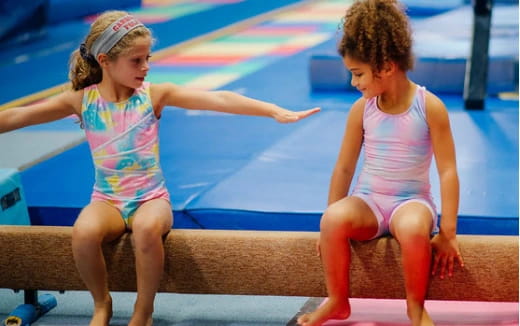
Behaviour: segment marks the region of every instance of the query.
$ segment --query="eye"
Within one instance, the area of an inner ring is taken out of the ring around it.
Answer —
[[[132,63],[136,64],[134,65],[139,65],[143,63],[143,61],[148,62],[151,57],[151,55],[147,55],[146,57],[142,57],[134,58],[132,59]]]
[[[359,78],[360,77],[364,74],[362,73],[355,73],[354,76]]]

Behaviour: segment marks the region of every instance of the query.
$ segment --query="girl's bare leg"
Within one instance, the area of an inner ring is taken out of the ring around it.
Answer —
[[[122,235],[125,231],[125,224],[118,210],[105,202],[94,201],[83,209],[76,221],[73,227],[72,240],[72,247],[75,263],[80,276],[91,294],[94,302],[94,311],[89,326],[107,326],[112,316],[112,301],[108,287],[108,279],[105,261],[102,250],[102,244],[116,239]]]
[[[398,209],[392,218],[391,223],[391,232],[400,244],[402,255],[402,260],[407,298],[407,310],[408,316],[413,326],[432,326],[434,324],[426,310],[424,308],[424,304],[429,282],[431,259],[431,254],[430,235],[432,227],[432,218],[431,213],[425,205],[417,202],[411,202]]]
[[[134,312],[128,326],[152,326],[152,314],[154,310],[154,300],[160,284],[164,268],[164,253],[163,236],[171,229],[173,221],[173,216],[171,206],[169,202],[163,199],[154,199],[143,204],[135,213],[131,226],[135,250],[136,262],[137,292],[137,298],[134,307]]]
[[[327,209],[322,217],[320,225],[320,251],[325,273],[326,283],[328,294],[328,300],[314,312],[302,316],[298,319],[298,323],[303,326],[315,326],[320,325],[330,319],[347,319],[351,314],[348,296],[349,292],[350,239],[363,240],[368,239],[375,235],[378,229],[378,223],[373,213],[363,200],[356,197],[347,197],[333,204]]]

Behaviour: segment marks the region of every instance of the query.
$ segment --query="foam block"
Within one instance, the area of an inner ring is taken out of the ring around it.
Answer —
[[[331,91],[338,90],[344,90],[353,89],[350,84],[351,74],[344,66],[343,62],[338,55],[330,54],[315,54],[311,56],[309,67],[309,75],[312,89],[315,90],[324,90],[322,91],[331,90]]]
[[[435,58],[421,57],[417,60],[415,69],[409,72],[410,78],[420,85],[423,85],[434,92],[443,93],[450,93],[461,94],[464,89],[465,76],[467,63],[467,58]],[[502,92],[512,92],[518,90],[518,59],[510,57],[494,57],[489,60],[487,88],[487,93],[491,95],[495,95]]]
[[[402,0],[402,3],[406,6],[408,15],[413,16],[428,16],[440,14],[450,10],[452,10],[465,4],[463,0]]]
[[[29,225],[30,221],[20,176],[16,169],[0,169],[0,224],[23,225]]]
[[[449,58],[435,57],[420,57],[416,59],[415,69],[409,72],[409,77],[415,82],[420,85],[426,86],[429,90],[435,93],[445,93],[462,94],[464,89],[464,83],[467,59],[460,57]],[[320,53],[311,56],[309,66],[309,79],[312,90],[317,91],[355,90],[350,84],[351,74],[343,65],[342,59],[336,54],[332,53],[328,54]],[[503,92],[513,92],[518,90],[518,58],[508,57],[491,57],[489,63],[487,89],[488,94],[493,95]]]

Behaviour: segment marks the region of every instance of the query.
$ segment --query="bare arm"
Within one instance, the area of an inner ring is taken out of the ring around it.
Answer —
[[[363,140],[363,131],[362,120],[364,109],[365,101],[364,99],[360,99],[353,105],[347,120],[346,128],[338,157],[332,176],[329,191],[328,205],[329,205],[345,197],[347,194],[350,187],[357,163]]]
[[[441,209],[440,232],[432,241],[436,253],[435,255],[433,273],[439,266],[441,278],[443,279],[446,267],[450,277],[453,270],[454,260],[457,259],[462,267],[463,263],[456,239],[457,227],[457,218],[459,202],[459,182],[456,164],[455,148],[449,120],[448,113],[442,101],[432,94],[428,93],[426,102],[427,112],[427,118],[430,130],[433,150],[439,175],[441,196]]]
[[[154,103],[154,107],[159,116],[164,106],[174,106],[187,109],[207,110],[235,114],[271,117],[282,123],[295,122],[319,111],[319,108],[296,112],[282,108],[274,104],[249,98],[233,92],[227,91],[206,91],[189,88],[167,83],[153,85],[152,92],[152,96]]]
[[[328,199],[328,206],[343,198],[348,194],[355,171],[363,140],[363,127],[362,122],[365,103],[365,100],[361,98],[354,103],[349,113],[343,138],[337,160],[330,180]],[[321,256],[320,241],[318,238],[316,245],[317,256]]]
[[[45,123],[61,119],[72,114],[79,114],[81,99],[81,92],[67,91],[56,96],[38,103],[26,106],[12,108],[0,111],[0,133],[9,131],[32,125]]]

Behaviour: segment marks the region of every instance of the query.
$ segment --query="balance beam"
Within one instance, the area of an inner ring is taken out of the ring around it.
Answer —
[[[320,259],[315,254],[317,232],[190,230],[173,229],[165,239],[165,270],[159,292],[205,294],[264,295],[322,297],[327,296]],[[75,268],[71,247],[72,227],[38,226],[0,226],[0,288],[20,290],[86,290]],[[438,300],[491,301],[518,301],[518,236],[507,236],[460,235],[458,239],[466,265],[464,269],[456,268],[453,278],[441,280],[436,276],[430,284],[428,299]],[[399,247],[394,238],[385,237],[362,243],[352,242],[351,296],[358,298],[405,298]],[[121,239],[105,245],[104,249],[109,275],[109,286],[112,291],[136,291],[135,275],[131,271],[135,270],[134,258],[130,234],[125,234]]]

